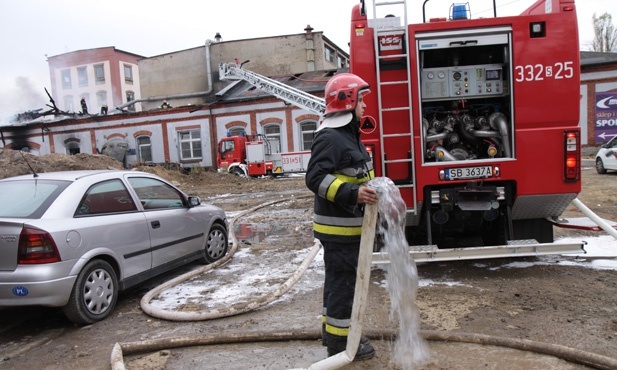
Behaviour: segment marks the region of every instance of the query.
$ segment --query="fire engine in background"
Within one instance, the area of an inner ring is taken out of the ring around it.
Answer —
[[[305,172],[310,158],[310,151],[278,153],[279,146],[277,142],[271,143],[266,136],[258,134],[248,136],[240,135],[227,137],[220,140],[218,146],[217,161],[218,169],[227,171],[234,174],[254,177],[261,176],[275,176],[292,173]],[[325,100],[277,81],[242,68],[243,64],[223,63],[219,64],[219,76],[221,80],[232,80],[245,81],[289,103],[319,115],[322,115],[325,110]]]
[[[273,144],[265,136],[259,135],[253,136],[238,135],[226,137],[220,140],[218,146],[217,164],[219,169],[227,171],[236,175],[256,177],[261,176],[276,176],[293,173],[305,172],[310,158],[310,151],[278,153],[276,152]]]
[[[373,93],[366,95],[366,118],[361,124],[363,142],[372,154],[377,175],[393,179],[407,205],[406,232],[411,252],[418,261],[434,261],[583,252],[583,242],[554,242],[552,228],[568,221],[559,218],[581,190],[579,108],[580,69],[576,12],[574,0],[540,0],[517,16],[497,17],[472,19],[469,4],[452,4],[448,18],[431,19],[419,24],[407,24],[407,1],[373,3],[370,14],[363,0],[352,9],[350,47],[350,71],[369,83]],[[323,100],[294,91],[289,87],[242,69],[239,65],[221,64],[220,78],[243,79],[291,103],[314,112],[323,113]],[[374,253],[373,263],[387,262],[387,256]],[[429,0],[423,2],[423,18],[425,7]]]

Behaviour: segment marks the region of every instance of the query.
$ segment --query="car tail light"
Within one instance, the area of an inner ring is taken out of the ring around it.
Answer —
[[[59,262],[61,259],[57,247],[50,234],[42,230],[31,228],[25,228],[21,231],[18,250],[18,264],[41,264]]]
[[[564,134],[565,147],[564,160],[565,161],[564,166],[565,171],[564,174],[564,181],[575,181],[579,180],[580,176],[580,148],[579,131],[565,131]]]

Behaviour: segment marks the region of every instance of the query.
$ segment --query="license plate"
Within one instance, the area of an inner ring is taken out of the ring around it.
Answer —
[[[492,177],[492,166],[476,166],[478,167],[473,167],[451,168],[445,170],[445,179],[448,180],[469,179],[474,178],[479,178]]]

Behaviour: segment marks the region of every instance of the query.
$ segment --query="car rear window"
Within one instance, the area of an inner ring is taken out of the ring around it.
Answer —
[[[53,180],[42,180],[35,178],[24,180],[9,180],[0,182],[0,217],[7,218],[40,218],[51,204],[58,196],[70,183],[69,181]]]

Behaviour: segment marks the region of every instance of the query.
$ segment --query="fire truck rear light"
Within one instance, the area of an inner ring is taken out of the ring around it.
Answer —
[[[574,10],[574,6],[570,5],[571,6],[565,6],[563,7],[563,11],[572,11]]]
[[[363,22],[359,22],[355,24],[355,28],[361,28],[359,29],[365,28],[365,24]]]
[[[576,133],[568,132],[566,136],[566,149],[568,152],[575,151],[577,150],[577,146],[578,142]]]
[[[568,156],[567,160],[566,165],[568,168],[575,168],[577,165],[577,160],[575,156]]]
[[[564,157],[564,181],[575,181],[579,180],[580,168],[580,159],[579,136],[579,131],[564,131],[564,150],[565,148]]]

